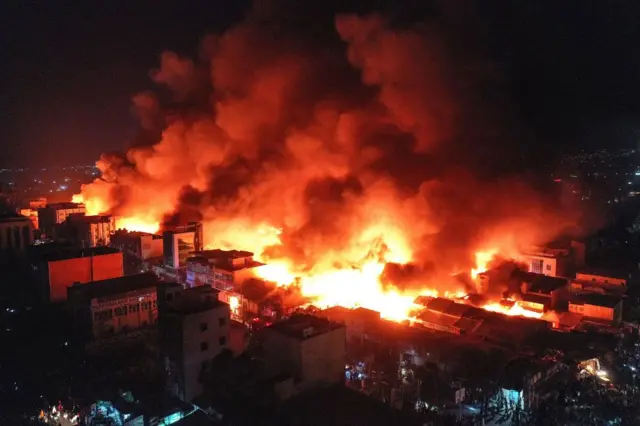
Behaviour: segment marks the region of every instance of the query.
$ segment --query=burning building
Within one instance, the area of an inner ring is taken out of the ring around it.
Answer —
[[[64,237],[79,247],[84,247],[109,246],[111,242],[111,237],[115,229],[115,218],[109,215],[104,215],[88,216],[82,213],[74,213],[69,215],[64,223],[59,226],[56,234]]]
[[[53,204],[47,204],[46,207],[38,208],[38,221],[41,232],[48,238],[55,238],[55,234],[56,226],[64,223],[69,215],[78,213],[83,214],[87,213],[84,205],[77,203],[55,203]]]
[[[202,251],[203,247],[202,224],[195,222],[184,225],[180,225],[164,231],[163,236],[163,254],[165,266],[177,270],[186,267],[188,257],[194,252]]]
[[[112,234],[111,239],[111,245],[126,254],[136,259],[144,261],[153,258],[161,258],[163,253],[163,236],[140,232],[131,232],[123,229],[119,229]]]
[[[164,233],[165,266],[176,269],[187,265],[187,258],[203,246],[250,251],[265,267],[255,269],[259,276],[282,287],[293,287],[317,306],[365,307],[382,313],[385,318],[406,320],[416,297],[423,295],[452,295],[469,292],[452,274],[485,270],[476,257],[477,252],[509,258],[521,248],[552,239],[576,221],[570,206],[559,204],[512,171],[501,176],[487,176],[488,170],[504,169],[512,145],[503,134],[490,112],[494,108],[477,106],[486,99],[467,99],[474,90],[460,90],[460,81],[471,82],[470,67],[457,63],[458,55],[449,55],[445,41],[422,27],[396,28],[379,16],[340,15],[325,23],[337,45],[325,46],[294,32],[290,25],[275,25],[283,33],[273,38],[271,24],[283,18],[260,2],[244,20],[224,34],[204,38],[201,61],[165,51],[151,77],[175,96],[169,120],[158,97],[148,92],[134,97],[134,107],[144,130],[160,135],[157,140],[135,146],[124,155],[104,154],[97,163],[102,175],[73,198],[86,204],[88,214],[115,214],[118,228],[156,233],[167,223],[198,220],[205,231],[181,229]],[[558,264],[549,271],[545,260],[530,267],[552,275],[562,275]],[[382,276],[391,264],[400,265],[398,277]],[[218,270],[220,283],[237,272]],[[207,276],[194,262],[191,276]]]

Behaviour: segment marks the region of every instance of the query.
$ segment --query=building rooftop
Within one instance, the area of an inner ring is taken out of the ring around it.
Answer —
[[[160,235],[153,234],[140,231],[131,231],[124,229],[117,229],[114,233],[114,235],[121,236],[138,237],[147,236],[151,236],[155,238],[162,238],[162,236]]]
[[[68,297],[83,297],[88,300],[112,296],[152,287],[156,287],[161,282],[155,274],[148,272],[139,274],[125,276],[116,278],[73,285],[67,289]]]
[[[623,279],[627,280],[630,278],[630,274],[622,270],[603,268],[584,267],[577,271],[577,274],[584,274],[597,276],[605,278],[610,278]]]
[[[526,302],[535,303],[541,304],[547,307],[551,304],[551,298],[547,296],[539,294],[538,294],[527,293],[522,296],[522,300]]]
[[[606,307],[613,308],[620,302],[621,298],[609,295],[600,294],[596,293],[581,293],[572,295],[570,303],[576,305],[582,305],[586,304]]]
[[[213,249],[211,250],[205,250],[195,253],[196,255],[204,257],[208,259],[237,259],[241,258],[252,257],[254,253],[247,251],[235,250],[231,250]]]
[[[49,208],[57,210],[68,209],[74,209],[85,208],[84,204],[78,203],[66,202],[63,202],[59,203],[51,203],[47,204],[45,208]]]
[[[96,215],[88,216],[83,213],[76,213],[69,215],[68,220],[72,221],[88,223],[109,223],[112,219],[112,215]]]
[[[218,299],[217,291],[213,289],[210,286],[206,285],[185,289],[177,294],[175,301],[167,304],[167,312],[179,315],[190,315],[211,310],[215,308],[228,305]]]
[[[55,243],[51,243],[34,246],[30,246],[28,256],[32,262],[47,262],[64,260],[83,257],[106,255],[119,253],[118,249],[110,247],[102,246],[87,248],[78,248],[70,245]]]
[[[513,274],[514,277],[530,285],[528,292],[549,294],[553,291],[564,287],[568,284],[567,280],[563,278],[548,276],[531,272],[527,272],[520,270],[516,270]]]
[[[29,221],[30,219],[26,216],[24,216],[14,212],[2,212],[4,213],[0,213],[0,222],[12,222]]]
[[[343,325],[330,321],[326,319],[311,315],[295,315],[286,320],[277,322],[266,328],[285,335],[297,339],[304,340],[313,337],[344,327]]]

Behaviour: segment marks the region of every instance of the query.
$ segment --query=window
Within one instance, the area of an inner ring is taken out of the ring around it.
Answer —
[[[551,271],[551,265],[546,265],[546,269],[547,271]]]
[[[201,323],[200,324],[200,331],[203,332],[207,330],[208,328],[208,324],[205,322]]]
[[[207,351],[208,349],[208,343],[206,342],[201,342],[200,347],[202,352]]]
[[[541,259],[533,259],[531,263],[531,272],[542,274],[543,272],[543,267],[544,261]]]
[[[121,307],[116,307],[114,312],[115,316],[125,316],[127,313],[127,307],[125,306]]]
[[[220,327],[224,326],[226,323],[226,318],[223,317],[218,319],[218,323]]]
[[[158,301],[154,300],[153,299],[152,304],[153,309],[156,309],[157,307],[157,302]]]
[[[129,313],[139,312],[140,308],[140,306],[139,304],[135,304],[133,305],[129,305]]]
[[[220,338],[219,336],[218,342],[219,340],[219,345],[221,346],[225,346],[226,344],[226,336],[221,336]]]

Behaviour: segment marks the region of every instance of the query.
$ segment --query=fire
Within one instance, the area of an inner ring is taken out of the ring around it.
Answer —
[[[510,301],[514,303],[503,304],[499,302],[494,302],[488,303],[482,306],[482,308],[488,311],[500,313],[505,315],[514,316],[520,316],[539,319],[543,317],[543,313],[527,309],[522,306],[516,301]]]
[[[471,269],[471,277],[474,279],[481,273],[486,271],[491,260],[496,256],[497,250],[494,249],[489,251],[476,252],[475,255],[476,267]]]

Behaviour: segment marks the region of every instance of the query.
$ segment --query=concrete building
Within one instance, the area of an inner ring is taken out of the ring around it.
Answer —
[[[568,281],[564,278],[548,276],[529,272],[529,273],[518,271],[514,275],[519,282],[522,295],[522,305],[530,309],[538,311],[545,311],[549,309],[559,310],[558,309],[566,310],[567,302],[569,298],[569,292]],[[545,308],[540,310],[541,305]]]
[[[186,262],[192,253],[202,251],[203,247],[203,237],[202,224],[198,222],[193,222],[186,225],[177,226],[163,233],[163,254],[165,267],[166,266],[177,270],[186,266]]]
[[[59,233],[76,245],[83,248],[89,247],[106,246],[110,245],[112,233],[116,231],[116,225],[115,218],[110,215],[103,215],[89,216],[79,213],[75,213],[68,216],[66,222],[59,226],[63,229]]]
[[[7,257],[12,255],[24,253],[27,247],[33,243],[34,239],[33,233],[34,229],[32,222],[28,217],[22,216],[15,213],[9,213],[5,214],[0,214],[0,256]]]
[[[215,291],[207,285],[184,290],[179,284],[161,286],[159,292],[161,340],[168,377],[168,386],[170,392],[186,401],[192,400],[202,392],[201,375],[211,361],[223,350],[228,348],[230,319],[229,314],[229,306],[219,301]]]
[[[194,286],[207,284],[219,290],[233,290],[236,286],[241,284],[248,279],[256,277],[255,268],[265,265],[254,260],[253,253],[246,251],[214,249],[216,250],[206,250],[195,253],[187,260],[187,284]]]
[[[615,326],[619,325],[622,319],[623,302],[621,297],[592,293],[581,293],[577,294],[573,294],[569,303],[569,312],[582,315],[585,320],[590,321],[601,322]]]
[[[116,337],[156,324],[158,315],[157,294],[158,279],[153,273],[145,273],[81,284],[76,284],[67,288],[67,295],[68,303],[72,307],[79,334],[87,342]]]
[[[140,232],[130,232],[126,230],[117,230],[111,237],[111,246],[117,248],[124,253],[133,257],[139,260],[147,260],[154,258],[162,257],[163,251],[163,236]]]
[[[54,204],[47,204],[47,206],[42,208],[38,208],[38,221],[41,232],[48,238],[56,238],[55,231],[56,225],[64,223],[70,214],[79,213],[87,213],[84,204],[72,203],[56,203]]]
[[[529,272],[557,277],[568,277],[573,275],[575,269],[584,265],[585,261],[585,245],[578,241],[567,239],[563,239],[539,246],[533,246],[521,254],[520,261],[527,264]]]
[[[576,273],[576,277],[574,281],[578,283],[589,283],[592,285],[600,286],[604,288],[612,288],[616,287],[622,289],[626,288],[631,274],[620,271],[608,270],[601,270],[593,268],[581,268]]]
[[[346,329],[344,325],[332,322],[326,319],[310,315],[296,315],[286,320],[278,322],[261,330],[258,338],[264,351],[264,357],[269,369],[275,373],[285,373],[291,375],[301,388],[312,387],[316,385],[326,385],[343,383],[346,358]]]
[[[28,255],[34,277],[41,291],[43,300],[54,303],[65,301],[67,296],[67,288],[76,283],[83,283],[121,277],[123,276],[123,260],[122,253],[113,248],[101,247],[82,249],[56,244],[48,244],[31,247]]]

